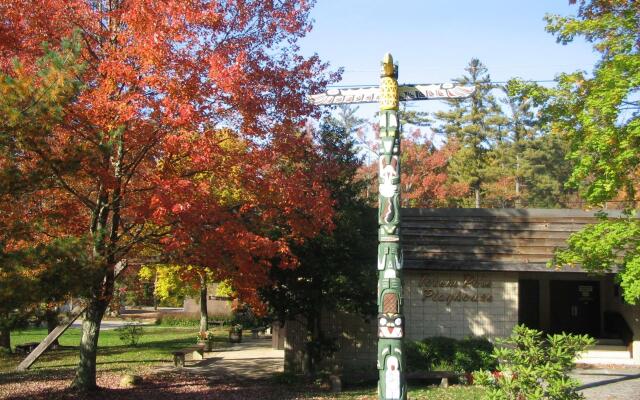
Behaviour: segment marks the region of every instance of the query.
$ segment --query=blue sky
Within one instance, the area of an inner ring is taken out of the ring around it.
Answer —
[[[446,82],[461,75],[465,66],[472,57],[478,58],[487,66],[494,81],[503,81],[515,76],[533,80],[551,80],[560,72],[569,72],[579,69],[591,71],[597,57],[589,44],[580,39],[566,46],[557,43],[552,35],[546,32],[543,18],[546,13],[572,15],[576,13],[577,7],[568,5],[568,0],[483,0],[397,0],[393,2],[377,0],[318,0],[312,14],[314,28],[300,44],[304,54],[318,53],[323,60],[329,61],[334,68],[345,67],[341,85],[377,84],[379,62],[385,52],[390,51],[399,65],[399,83],[423,83]],[[429,111],[445,106],[438,102],[422,102],[413,105]],[[363,117],[371,117],[376,107],[361,107]]]

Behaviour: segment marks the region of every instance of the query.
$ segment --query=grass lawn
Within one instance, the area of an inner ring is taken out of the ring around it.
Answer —
[[[97,360],[97,371],[126,372],[139,372],[157,364],[172,362],[171,351],[194,345],[197,328],[187,327],[144,326],[144,333],[136,347],[123,343],[118,332],[112,329],[108,330],[100,330],[99,345]],[[29,372],[36,372],[49,369],[72,369],[77,366],[79,359],[79,352],[78,347],[81,335],[80,329],[70,328],[58,339],[62,349],[45,352],[31,368]],[[36,328],[12,332],[11,339],[13,346],[29,342],[39,342],[47,335],[46,328]],[[17,365],[23,359],[24,355],[5,355],[0,355],[0,373],[14,372]],[[215,344],[223,347],[227,331],[217,330],[217,335],[220,342]]]
[[[436,386],[422,387],[409,387],[408,398],[412,400],[476,400],[480,399],[484,391],[481,387],[475,386],[459,386],[457,385],[446,388],[441,388]],[[347,400],[377,400],[377,395],[375,389],[369,390],[348,390],[338,396],[332,397],[326,397],[326,399]]]
[[[14,370],[25,355],[0,355],[0,399],[35,400],[103,399],[108,400],[132,399],[149,400],[215,400],[219,399],[232,400],[236,399],[287,400],[300,399],[313,400],[377,400],[375,387],[348,388],[342,393],[336,395],[320,390],[317,386],[303,383],[289,385],[271,381],[241,381],[211,380],[205,376],[171,368],[156,373],[158,364],[172,365],[172,350],[194,345],[197,327],[144,326],[144,333],[137,347],[122,343],[117,332],[113,330],[101,330],[97,360],[97,384],[104,389],[95,393],[79,394],[68,389],[78,362],[79,329],[69,329],[60,339],[61,349],[46,352],[28,371],[18,372]],[[436,387],[410,387],[409,399],[450,400],[466,400],[479,399],[483,392],[479,387],[455,386],[444,389]],[[12,345],[43,340],[46,335],[46,329],[30,329],[12,332]],[[121,376],[126,373],[133,373],[144,376],[141,386],[130,388],[120,388],[119,383]],[[226,346],[227,329],[223,328],[215,331],[218,339],[217,346]]]

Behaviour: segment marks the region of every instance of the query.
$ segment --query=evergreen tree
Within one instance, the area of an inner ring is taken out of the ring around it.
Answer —
[[[503,102],[507,111],[505,118],[505,127],[500,138],[489,152],[489,168],[487,168],[487,197],[495,206],[506,207],[560,207],[571,191],[563,187],[570,173],[570,163],[564,159],[568,149],[566,140],[563,136],[551,134],[539,117],[535,99],[535,91],[545,90],[534,83],[533,84],[514,77],[500,88],[504,94]]]
[[[262,290],[262,297],[268,303],[272,314],[281,321],[294,319],[303,322],[307,331],[307,371],[312,374],[319,371],[321,361],[335,350],[333,338],[326,337],[322,329],[322,316],[324,312],[343,311],[369,316],[375,315],[375,289],[376,285],[375,252],[370,251],[375,248],[376,219],[371,209],[359,195],[362,183],[356,180],[356,171],[363,161],[356,154],[356,143],[343,127],[324,123],[317,133],[326,167],[325,184],[330,188],[335,204],[334,231],[326,233],[295,247],[294,252],[301,264],[295,269],[283,269],[275,268],[271,270],[272,285]]]
[[[475,86],[475,92],[469,98],[446,100],[450,107],[448,111],[436,112],[435,117],[438,123],[434,130],[445,135],[447,142],[458,146],[458,151],[453,155],[449,165],[449,175],[452,182],[464,183],[470,187],[474,196],[473,204],[477,207],[481,207],[481,194],[487,181],[487,170],[489,166],[489,151],[496,142],[500,142],[504,133],[505,119],[497,100],[492,93],[494,87],[487,69],[478,59],[473,58],[465,69],[468,74],[454,80],[457,84]]]
[[[44,44],[44,55],[33,65],[25,65],[16,61],[7,73],[0,73],[0,347],[10,349],[10,331],[25,321],[26,316],[42,303],[51,304],[63,301],[68,294],[81,294],[84,279],[91,276],[92,262],[84,257],[87,244],[79,232],[77,237],[70,235],[54,239],[48,235],[60,220],[60,216],[53,213],[41,213],[41,204],[51,200],[41,198],[41,190],[56,187],[51,175],[43,164],[30,159],[20,144],[28,137],[32,144],[46,151],[51,133],[64,114],[62,108],[80,92],[81,84],[76,77],[84,67],[78,63],[79,54],[78,39],[63,41],[60,51],[52,51]],[[73,162],[61,163],[53,156],[50,161],[59,173],[76,168]]]

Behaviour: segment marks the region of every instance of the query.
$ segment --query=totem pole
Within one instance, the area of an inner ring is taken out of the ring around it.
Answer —
[[[393,62],[392,56],[387,52],[381,64],[381,78],[380,87],[370,86],[334,89],[310,96],[310,100],[317,105],[325,105],[370,103],[378,101],[380,106],[379,165],[379,208],[378,212],[379,236],[377,267],[379,273],[377,294],[378,308],[378,352],[377,367],[379,371],[378,393],[381,400],[406,400],[405,363],[403,352],[403,341],[405,330],[405,320],[402,311],[403,300],[402,277],[402,251],[400,237],[400,127],[398,115],[399,101],[408,101],[462,98],[470,96],[476,88],[446,84],[430,84],[398,85],[398,67]]]
[[[404,318],[402,314],[402,253],[399,228],[400,222],[400,129],[398,115],[399,100],[397,79],[398,67],[393,62],[392,56],[387,53],[381,64],[381,77],[379,103],[380,107],[379,168],[379,208],[378,212],[379,238],[377,266],[379,274],[378,281],[378,359],[379,381],[378,390],[380,399],[389,400],[406,400],[405,366],[402,343],[404,335]]]

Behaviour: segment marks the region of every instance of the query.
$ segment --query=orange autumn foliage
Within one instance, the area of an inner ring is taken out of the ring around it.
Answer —
[[[311,28],[308,14],[312,2],[244,0],[225,1],[185,0],[162,1],[10,0],[0,3],[0,69],[8,73],[15,58],[29,69],[42,54],[42,43],[46,41],[54,48],[77,31],[82,47],[83,89],[64,110],[64,120],[44,137],[34,133],[19,144],[29,160],[47,168],[56,184],[36,190],[25,204],[36,207],[47,237],[91,234],[93,246],[86,250],[103,263],[103,279],[91,283],[96,301],[108,302],[113,290],[113,265],[123,258],[140,258],[150,254],[149,247],[164,258],[214,269],[221,279],[232,279],[243,299],[257,305],[256,289],[264,283],[273,258],[284,260],[281,265],[295,266],[296,261],[287,245],[331,228],[332,202],[318,175],[324,172],[311,167],[299,168],[299,161],[315,153],[312,142],[296,133],[304,120],[315,112],[305,95],[320,90],[337,78],[317,56],[304,57],[298,52],[297,41]],[[220,188],[233,187],[242,195],[230,203]],[[231,139],[242,143],[242,151],[223,145]],[[13,217],[30,221],[29,212],[14,212]],[[73,170],[60,170],[57,166],[74,164]]]
[[[402,149],[401,166],[401,197],[402,207],[413,208],[424,207],[428,208],[445,207],[450,206],[457,199],[466,195],[469,189],[467,185],[449,182],[447,168],[451,156],[457,151],[456,143],[446,144],[439,148],[434,145],[432,136],[425,134],[418,128],[407,134],[403,135],[401,145]],[[369,182],[367,193],[372,202],[377,200],[378,165],[374,163],[365,166],[359,170],[359,177]],[[374,145],[369,147],[375,151]]]

